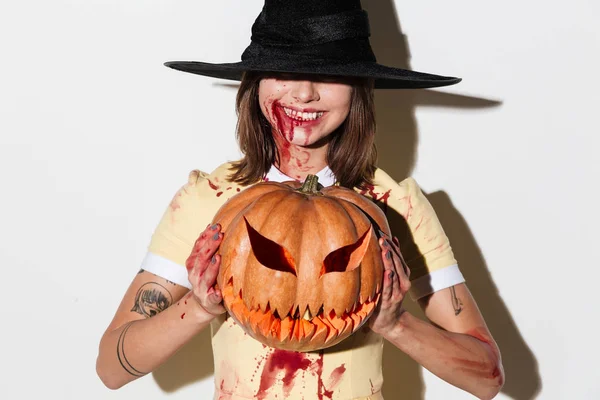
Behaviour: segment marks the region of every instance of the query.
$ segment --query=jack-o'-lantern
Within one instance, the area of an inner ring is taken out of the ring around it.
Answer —
[[[252,337],[269,346],[287,350],[310,351],[333,346],[349,336],[363,325],[374,311],[382,290],[383,266],[378,239],[381,230],[389,235],[389,227],[384,214],[374,203],[352,190],[337,186],[323,188],[315,175],[310,175],[303,184],[296,182],[266,182],[257,184],[229,199],[216,214],[213,222],[221,224],[224,235],[219,252],[222,258],[217,283],[221,289],[225,306],[231,316]]]

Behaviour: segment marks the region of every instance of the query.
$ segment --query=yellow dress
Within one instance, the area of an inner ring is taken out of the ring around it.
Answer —
[[[383,338],[366,327],[360,329],[350,337],[337,345],[317,352],[299,353],[274,349],[266,346],[249,336],[226,314],[211,322],[213,352],[215,363],[215,400],[275,399],[306,400],[357,400],[362,399],[381,400]],[[386,213],[394,234],[399,238],[403,255],[411,270],[411,296],[415,299],[464,281],[446,236],[432,207],[412,178],[397,183],[382,170],[377,169],[373,186],[360,193],[375,200]],[[185,263],[199,234],[205,229],[223,203],[233,196],[247,188],[228,181],[230,163],[225,163],[209,174],[196,170],[190,172],[188,181],[175,195],[154,233],[141,268],[189,288]],[[335,183],[331,171],[326,168],[318,174],[320,182],[326,186]],[[292,180],[273,167],[265,179],[273,181]]]

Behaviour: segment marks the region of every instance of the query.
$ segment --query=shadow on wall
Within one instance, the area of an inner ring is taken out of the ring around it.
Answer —
[[[506,381],[502,393],[516,400],[532,400],[542,387],[536,359],[520,334],[491,277],[482,254],[466,222],[455,208],[447,194],[441,191],[426,195],[436,211],[448,237],[468,286],[479,306],[489,327],[501,350],[506,374]],[[401,181],[410,175],[415,164],[417,152],[418,136],[414,109],[419,106],[434,106],[464,109],[478,109],[499,106],[499,102],[490,100],[450,94],[428,90],[377,90],[375,98],[377,125],[378,165],[397,181]],[[371,29],[371,43],[379,63],[391,66],[410,69],[410,56],[406,38],[401,32],[393,0],[362,0],[363,7],[369,14]],[[386,399],[424,399],[424,386],[421,367],[406,355],[387,342],[384,347],[384,395]],[[425,320],[424,315],[416,303],[406,301],[408,311]],[[390,224],[394,232],[402,232],[402,222],[395,224],[390,217]],[[444,74],[433,67],[428,72]]]
[[[502,392],[515,400],[532,400],[542,387],[536,360],[519,332],[492,279],[480,250],[466,222],[455,208],[445,192],[435,192],[427,196],[437,213],[449,239],[468,285],[482,312],[493,335],[501,349],[506,376],[506,382]],[[418,138],[415,116],[415,108],[422,105],[468,109],[478,109],[500,105],[497,101],[450,94],[428,90],[398,90],[390,91],[378,90],[375,98],[378,132],[376,137],[379,154],[379,166],[398,182],[410,175],[415,164]],[[210,329],[206,329],[153,374],[154,379],[163,391],[172,392],[182,387],[213,375],[213,360],[210,333]],[[392,0],[362,0],[363,6],[369,14],[372,34],[371,43],[379,62],[386,65],[410,69],[407,41],[400,29],[395,8]],[[424,386],[421,366],[392,345],[386,343],[384,347],[384,395],[386,399],[424,400]],[[416,303],[407,300],[406,306],[410,313],[424,319],[422,312]],[[394,221],[390,217],[390,224],[394,232],[401,231],[402,221]],[[238,85],[221,84],[227,87]]]

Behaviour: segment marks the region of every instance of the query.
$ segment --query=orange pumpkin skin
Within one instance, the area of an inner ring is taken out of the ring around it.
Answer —
[[[381,293],[384,267],[378,242],[380,231],[391,234],[384,214],[374,203],[354,191],[336,186],[317,189],[317,177],[310,175],[304,185],[294,181],[281,183],[269,182],[256,184],[228,200],[217,213],[212,223],[220,223],[225,236],[220,246],[221,264],[217,283],[223,294],[224,305],[232,317],[248,334],[268,346],[295,351],[312,351],[332,346],[345,339],[362,326],[373,313]]]

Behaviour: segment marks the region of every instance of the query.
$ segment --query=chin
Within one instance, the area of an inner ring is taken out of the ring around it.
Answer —
[[[332,133],[326,134],[311,132],[302,132],[298,130],[295,137],[293,141],[290,142],[291,144],[303,147],[312,147],[316,148],[320,147],[324,145],[328,142],[328,138]]]

